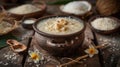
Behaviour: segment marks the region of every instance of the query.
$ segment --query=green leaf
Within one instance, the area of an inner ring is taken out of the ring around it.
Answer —
[[[14,39],[19,41],[20,39],[16,37],[11,34],[7,34],[7,35],[0,36],[0,48],[6,46],[7,46],[6,41],[6,40],[10,39]]]
[[[66,4],[72,1],[78,1],[76,0],[57,0],[53,2],[47,2],[48,5],[57,5]]]

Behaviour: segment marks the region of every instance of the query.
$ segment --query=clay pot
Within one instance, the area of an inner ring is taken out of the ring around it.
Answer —
[[[70,17],[79,21],[81,19],[71,16],[67,16],[62,15],[58,16],[50,16],[41,18],[36,21],[33,25],[33,27],[36,33],[36,37],[34,38],[36,38],[38,43],[39,43],[39,46],[43,48],[43,49],[47,51],[51,54],[55,56],[67,56],[74,55],[77,50],[78,52],[78,48],[80,48],[84,40],[84,35],[85,25],[84,23],[84,28],[78,32],[71,34],[63,35],[59,35],[49,34],[41,31],[37,29],[37,24],[41,21],[45,19],[47,19],[57,17]]]

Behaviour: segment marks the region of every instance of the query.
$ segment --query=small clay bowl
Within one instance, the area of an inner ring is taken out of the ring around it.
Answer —
[[[68,15],[72,15],[70,16],[74,15],[72,16],[83,17],[88,16],[92,11],[92,6],[90,2],[86,1],[82,1],[80,2],[85,2],[89,4],[90,5],[90,9],[86,12],[82,14],[78,14],[70,13],[62,11],[62,4],[60,7],[60,11],[65,14]],[[64,8],[64,5],[63,6]]]
[[[12,50],[13,51],[17,53],[19,53],[24,52],[27,48],[25,45],[15,40],[11,39],[10,39],[5,42],[9,45],[10,45],[10,46]]]
[[[23,17],[30,18],[35,17],[33,18],[38,18],[42,16],[43,16],[43,15],[46,11],[47,6],[46,5],[44,2],[35,2],[31,3],[31,4],[41,9],[40,11],[32,12],[33,13],[22,14],[18,14],[7,12],[10,13],[11,16],[14,17],[19,20],[23,18]]]
[[[120,23],[120,20],[114,17],[108,16],[103,16],[97,15],[99,16],[95,16],[93,17],[88,21],[92,30],[98,33],[106,35],[114,33],[119,31],[120,27],[120,26],[116,27],[115,29],[109,30],[101,30],[94,28],[91,24],[91,22],[98,18],[104,18],[104,17],[113,19],[119,23]]]
[[[34,18],[25,18],[27,19],[23,19],[22,24],[22,26],[26,29],[33,29],[32,25],[35,23],[36,19]],[[32,23],[27,23],[30,21]]]

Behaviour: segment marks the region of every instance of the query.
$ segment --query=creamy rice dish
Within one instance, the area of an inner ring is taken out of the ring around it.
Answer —
[[[54,17],[56,18],[51,18],[40,21],[37,25],[37,28],[41,31],[49,34],[62,35],[70,34],[78,32],[83,29],[84,25],[82,20],[77,20],[70,17]]]

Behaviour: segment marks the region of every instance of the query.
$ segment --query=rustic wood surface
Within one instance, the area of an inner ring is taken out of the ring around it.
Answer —
[[[120,57],[120,33],[118,33],[120,32],[109,35],[104,35],[96,33],[97,41],[98,41],[98,45],[100,45],[104,43],[108,43],[106,45],[107,47],[102,49],[101,52],[102,50],[103,60],[104,58],[103,62],[105,63],[105,66],[109,64],[108,61],[112,62],[112,60],[110,60],[111,55],[119,55]],[[118,67],[119,67],[119,66],[118,65]]]
[[[48,62],[53,63],[55,64],[53,65],[57,64],[56,65],[60,63],[55,59],[55,58],[50,55],[44,50],[40,47],[38,42],[37,42],[35,38],[33,38],[31,44],[30,43],[30,47],[28,51],[28,52],[33,51],[31,52],[36,52],[41,53],[41,56],[42,54],[44,59],[42,60],[38,63],[34,63],[34,62],[29,56],[28,54],[25,64],[25,67],[31,67],[29,66],[36,67],[45,67],[43,66],[47,65]]]
[[[61,60],[63,57],[62,58],[58,57],[51,56],[51,55],[44,50],[39,46],[40,43],[36,41],[37,37],[38,34],[36,32],[35,35],[33,30],[27,30],[23,28],[20,26],[18,29],[12,32],[10,32],[19,38],[23,40],[21,42],[25,44],[28,48],[26,52],[23,54],[19,54],[15,53],[11,50],[9,46],[7,46],[3,48],[0,49],[0,67],[57,67],[55,66],[69,61],[70,60]],[[108,67],[108,66],[106,66],[107,61],[110,61],[108,60],[110,55],[113,54],[120,54],[120,34],[118,33],[110,35],[102,35],[97,33],[96,32],[94,36],[94,34],[91,30],[88,24],[87,23],[87,27],[85,31],[85,38],[84,42],[82,46],[83,47],[78,50],[79,52],[79,54],[74,57],[71,57],[74,59],[85,54],[84,51],[87,47],[88,49],[89,43],[88,45],[87,38],[93,39],[91,40],[95,41],[95,45],[101,45],[103,43],[108,43],[106,47],[100,50],[99,54],[94,56],[93,58],[89,58],[89,57],[84,59],[79,62],[81,63],[77,63],[73,64],[67,66],[70,67]],[[47,11],[45,15],[44,16],[52,15],[56,15],[63,14],[59,9],[59,5],[48,5],[47,7]],[[41,53],[43,55],[44,59],[45,60],[42,60],[38,63],[34,63],[34,62],[30,57],[28,53],[30,51],[37,51]],[[90,1],[93,5],[95,4],[95,0],[87,0]],[[51,1],[51,0],[44,0],[42,0],[46,2]],[[116,67],[120,67],[120,63],[119,65]],[[52,0],[53,2],[54,1],[56,0]],[[110,65],[109,67],[112,67]],[[84,20],[87,21],[89,20]],[[30,37],[33,36],[32,38]],[[29,38],[26,38],[27,37]]]
[[[0,67],[22,67],[23,66],[23,57],[24,57],[24,54],[18,54],[18,53],[15,53],[11,50],[11,48],[8,46],[0,50]],[[33,32],[32,31],[26,30],[21,27],[21,26],[17,29],[15,31],[11,32],[14,35],[19,38],[19,39],[23,41],[21,41],[23,44],[25,44],[26,46],[28,46],[29,39],[27,37],[31,36]],[[27,39],[26,38],[27,38]],[[23,40],[22,40],[23,39]]]

